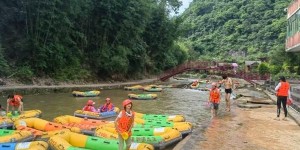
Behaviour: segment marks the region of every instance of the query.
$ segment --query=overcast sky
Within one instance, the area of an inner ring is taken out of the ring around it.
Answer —
[[[188,9],[188,7],[190,3],[191,2],[194,0],[179,0],[182,1],[182,5],[179,10],[179,14],[181,14],[187,7]]]

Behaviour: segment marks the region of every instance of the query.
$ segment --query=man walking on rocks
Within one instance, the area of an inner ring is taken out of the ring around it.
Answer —
[[[276,116],[275,120],[280,120],[280,118],[281,104],[282,103],[284,111],[284,113],[285,117],[281,120],[287,120],[287,110],[286,106],[287,102],[287,99],[291,97],[290,94],[290,85],[286,80],[284,76],[281,76],[280,79],[280,81],[276,87],[275,90],[277,97],[277,118]]]

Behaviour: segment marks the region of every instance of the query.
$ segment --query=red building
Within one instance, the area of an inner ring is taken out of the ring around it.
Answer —
[[[294,0],[289,6],[287,10],[287,30],[286,47],[286,51],[289,52],[300,52],[300,10],[299,12],[300,4],[300,0]]]

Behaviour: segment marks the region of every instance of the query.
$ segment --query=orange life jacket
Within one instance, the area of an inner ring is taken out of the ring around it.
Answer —
[[[111,111],[113,107],[113,104],[111,103],[110,102],[107,106],[106,102],[101,109],[101,112]]]
[[[281,85],[277,92],[277,96],[288,96],[288,91],[290,88],[290,86],[288,82],[281,82],[280,81]]]
[[[23,99],[23,97],[19,95],[14,95],[15,100],[16,99],[20,99],[19,100]]]
[[[122,110],[122,115],[118,122],[118,129],[122,132],[128,132],[128,135],[131,136],[131,131],[129,131],[130,128],[134,122],[133,121],[135,113],[132,110],[131,113],[132,111],[132,116],[127,116],[125,110]]]
[[[213,89],[210,89],[210,101],[214,103],[219,103],[220,101],[220,90],[217,88]]]
[[[9,104],[10,106],[19,107],[20,105],[21,100],[23,97],[19,95],[14,95],[14,98],[13,99],[9,101]]]
[[[93,111],[95,108],[92,106],[88,105],[86,105],[83,110],[86,111],[94,112]]]

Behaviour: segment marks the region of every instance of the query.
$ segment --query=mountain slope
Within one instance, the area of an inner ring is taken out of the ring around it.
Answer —
[[[286,34],[286,12],[283,10],[289,5],[290,1],[282,0],[221,0],[215,1],[197,0],[192,2],[189,8],[180,16],[183,21],[181,26],[184,30],[183,41],[202,58],[206,57],[207,58],[215,57],[218,59],[232,61],[242,61],[246,59],[257,59],[263,57],[267,54],[272,54],[272,52],[280,49],[284,51],[284,47]]]

